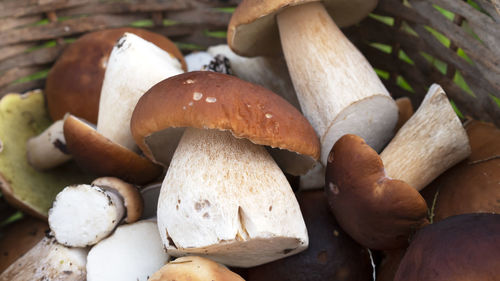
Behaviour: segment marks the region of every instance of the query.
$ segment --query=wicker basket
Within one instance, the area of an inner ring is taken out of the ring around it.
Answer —
[[[500,127],[500,47],[500,0],[380,0],[378,7],[372,15],[359,24],[344,30],[348,37],[352,40],[384,78],[384,83],[395,98],[409,96],[415,108],[419,105],[431,83],[441,84],[462,115],[495,123]],[[48,70],[66,45],[83,33],[110,27],[131,26],[140,26],[168,36],[186,53],[194,49],[202,49],[208,46],[225,42],[225,30],[231,16],[231,8],[238,4],[239,0],[130,0],[126,1],[106,0],[2,0],[0,4],[0,97],[9,92],[20,92],[43,87]],[[16,211],[7,206],[0,197],[0,222]]]

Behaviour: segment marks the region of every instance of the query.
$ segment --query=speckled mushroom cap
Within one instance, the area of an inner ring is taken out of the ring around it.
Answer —
[[[237,138],[245,138],[256,144],[268,146],[272,148],[270,152],[282,169],[292,174],[298,174],[305,173],[314,163],[320,154],[320,146],[318,138],[310,124],[299,111],[279,96],[264,88],[232,76],[212,72],[200,71],[186,73],[171,77],[155,85],[141,97],[133,113],[131,121],[131,132],[136,142],[145,155],[155,162],[168,166],[176,147],[185,127],[216,129],[230,132]]]
[[[73,156],[78,165],[88,172],[98,176],[114,176],[136,184],[145,184],[157,178],[162,173],[162,168],[154,164],[146,158],[110,140],[97,132],[92,126],[80,119],[69,114],[65,119],[63,128],[68,150]]]
[[[228,27],[228,32],[227,36],[228,44],[234,52],[244,56],[273,55],[281,53],[281,49],[280,38],[275,18],[278,13],[290,6],[295,6],[312,2],[318,2],[318,0],[243,0],[234,12]],[[323,0],[326,9],[337,25],[341,27],[349,26],[357,23],[365,17],[376,7],[378,0]]]
[[[451,217],[437,223],[427,226],[417,233],[410,245],[398,268],[394,281],[446,281],[450,280],[461,281],[479,280],[484,281],[498,281],[500,276],[500,214],[465,214]]]
[[[99,31],[86,34],[67,47],[51,69],[47,78],[45,92],[50,115],[53,120],[57,120],[62,119],[67,112],[75,115],[95,124],[97,120],[100,94],[108,59],[112,49],[118,39],[126,32],[133,33],[154,44],[177,58],[181,62],[183,69],[187,69],[182,54],[172,41],[161,35],[141,29],[131,28],[118,28]]]
[[[392,179],[386,176],[383,163],[378,154],[359,137],[354,135],[345,135],[336,142],[330,153],[326,170],[325,187],[330,207],[341,227],[357,242],[371,249],[384,250],[395,249],[406,245],[411,234],[415,230],[427,224],[427,204],[418,191],[403,181]]]

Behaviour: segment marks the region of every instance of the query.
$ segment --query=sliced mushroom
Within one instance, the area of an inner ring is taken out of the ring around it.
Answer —
[[[307,0],[297,1],[286,0],[274,1],[258,1],[246,0],[241,3],[233,14],[228,29],[228,44],[238,54],[248,56],[278,54],[282,48],[302,111],[318,133],[322,146],[321,162],[326,166],[328,153],[335,142],[344,134],[355,134],[364,138],[371,147],[378,151],[391,139],[398,117],[397,106],[367,60],[342,33],[337,25],[344,26],[355,24],[370,13],[377,4],[377,0],[336,0],[314,1]]]
[[[440,174],[468,156],[470,149],[467,136],[460,121],[453,110],[443,90],[437,85],[432,85],[418,110],[399,131],[380,156],[358,136],[347,135],[338,140],[330,152],[326,175],[326,190],[331,208],[339,223],[357,242],[371,249],[396,249],[406,245],[410,234],[415,230],[427,224],[427,204],[418,191],[427,185]]]
[[[64,245],[74,247],[84,247],[96,244],[101,240],[109,235],[122,220],[128,223],[136,222],[142,216],[143,203],[142,198],[136,187],[119,179],[106,177],[97,179],[90,185],[81,184],[67,187],[57,195],[52,207],[49,211],[49,224],[58,242]]]
[[[159,176],[161,169],[136,153],[137,148],[131,135],[129,125],[132,112],[139,98],[152,86],[163,79],[182,72],[181,64],[177,58],[153,44],[133,34],[125,33],[117,43],[111,53],[102,88],[98,121],[96,130],[81,120],[72,116],[66,118],[64,126],[64,132],[69,151],[73,154],[77,163],[86,170],[100,176],[116,176],[133,183],[143,184],[149,182]]]
[[[163,249],[157,226],[154,221],[140,221],[132,224],[119,226],[113,234],[100,242],[91,249],[88,255],[87,270],[87,281],[145,281],[158,270],[168,261],[169,257]]]
[[[319,142],[310,124],[294,107],[275,94],[261,87],[228,75],[204,71],[181,74],[162,81],[149,90],[140,100],[135,108],[131,123],[132,132],[138,144],[148,157],[169,166],[160,195],[157,218],[161,236],[168,253],[176,256],[190,254],[203,255],[227,265],[247,267],[264,263],[299,252],[308,246],[307,232],[294,194],[282,171],[263,147],[256,144],[272,146],[282,155],[308,160],[288,163],[295,171],[305,169],[319,157]]]
[[[44,238],[34,247],[7,268],[0,276],[0,281],[15,281],[38,280],[65,281],[85,281],[86,271],[86,264],[88,249],[82,248],[68,248],[57,243],[54,238]]]
[[[223,265],[206,258],[195,256],[179,257],[175,260],[170,262],[164,266],[158,271],[152,275],[149,281],[169,281],[173,280],[180,281],[202,281],[206,280],[229,281],[245,281],[239,275],[231,271]]]

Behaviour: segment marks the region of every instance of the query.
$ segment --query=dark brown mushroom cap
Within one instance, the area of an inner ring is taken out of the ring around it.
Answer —
[[[384,250],[400,248],[407,244],[410,236],[413,231],[428,223],[427,218],[427,205],[421,194],[409,185],[402,181],[390,178],[385,175],[384,166],[378,154],[359,137],[354,135],[345,135],[336,142],[329,155],[326,169],[325,188],[331,209],[342,228],[360,244],[372,249]]]
[[[320,154],[320,145],[319,140],[314,130],[305,117],[295,108],[279,96],[260,86],[242,80],[233,76],[213,72],[199,71],[185,73],[171,77],[155,85],[143,95],[135,107],[131,120],[131,132],[137,144],[147,157],[158,163],[168,165],[174,152],[184,128],[189,127],[229,131],[237,138],[245,138],[256,144],[269,146],[274,148],[271,153],[282,168],[293,174],[287,166],[280,165],[280,159],[287,163],[296,163],[298,158],[301,162],[309,161],[311,167]],[[168,137],[161,137],[160,134],[169,134]],[[155,154],[160,150],[164,155]]]
[[[50,115],[53,120],[57,120],[62,119],[67,112],[82,118],[88,120],[92,123],[97,123],[100,94],[108,59],[112,49],[118,39],[126,32],[133,33],[154,44],[173,55],[181,62],[183,69],[187,69],[182,54],[172,41],[161,35],[145,30],[133,28],[118,28],[116,29],[110,29],[89,33],[81,37],[66,48],[49,72],[46,82],[45,92]]]
[[[113,176],[123,179],[128,182],[136,184],[145,184],[157,178],[162,173],[162,168],[154,164],[146,158],[118,144],[111,141],[97,132],[95,129],[83,121],[73,116],[69,115],[65,119],[63,128],[68,150],[73,156],[77,164],[83,169],[98,176]]]
[[[274,55],[281,53],[281,47],[278,29],[275,18],[278,13],[290,6],[294,6],[319,1],[317,0],[243,0],[235,11],[228,26],[227,40],[229,45],[233,51],[243,56]],[[337,25],[341,27],[349,26],[357,23],[365,17],[376,7],[378,0],[323,0],[326,9]]]
[[[424,197],[432,208],[434,221],[439,221],[447,217],[460,214],[471,213],[496,213],[500,214],[500,130],[490,123],[486,123],[478,121],[471,121],[465,127],[468,135],[471,147],[471,155],[466,159],[441,175],[422,191]]]
[[[473,280],[490,281],[498,281],[500,276],[500,214],[465,214],[451,217],[439,222],[425,227],[416,234],[400,264],[394,280],[399,281],[450,281],[469,281]]]
[[[304,281],[311,280],[371,280],[373,271],[368,251],[353,240],[342,230],[331,213],[323,190],[300,192],[297,197],[307,228],[310,242],[308,249],[298,254],[263,265],[247,269],[246,281],[257,280],[261,281],[272,280]]]

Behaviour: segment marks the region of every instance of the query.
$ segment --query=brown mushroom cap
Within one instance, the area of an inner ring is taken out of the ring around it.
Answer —
[[[297,198],[306,224],[310,241],[308,249],[298,254],[253,268],[247,269],[247,281],[257,280],[261,281],[272,280],[304,281],[311,280],[371,280],[373,271],[368,251],[359,245],[340,228],[331,213],[323,190],[300,192]]]
[[[500,214],[465,214],[447,218],[439,222],[425,227],[416,234],[400,264],[394,280],[399,281],[446,281],[450,280],[459,281],[468,281],[472,280],[491,281],[499,280],[500,272]]]
[[[111,141],[97,132],[94,128],[74,116],[70,115],[66,117],[64,124],[64,133],[68,150],[73,156],[78,165],[87,171],[99,176],[114,176],[136,184],[144,184],[149,182],[158,177],[162,173],[162,168],[154,164],[146,158],[118,144]]]
[[[51,69],[47,78],[45,91],[47,98],[47,102],[51,118],[54,120],[62,119],[67,112],[88,120],[93,123],[97,123],[100,94],[108,59],[112,49],[118,39],[126,32],[133,33],[154,44],[173,55],[180,61],[184,69],[186,69],[186,65],[181,52],[170,40],[163,36],[146,30],[131,28],[118,28],[92,32],[83,36],[67,47]]]
[[[207,258],[195,256],[185,256],[168,263],[159,270],[148,279],[150,281],[170,281],[174,280],[179,281],[203,281],[207,280],[228,281],[244,281],[244,279],[224,266],[213,261]]]
[[[127,214],[124,220],[127,223],[132,223],[139,220],[143,214],[144,204],[143,199],[137,187],[122,180],[118,178],[112,177],[102,177],[95,179],[92,183],[92,185],[95,185],[107,190],[111,189],[116,191],[123,199],[124,205],[126,209]]]
[[[272,55],[281,53],[281,48],[280,39],[275,17],[278,13],[290,6],[294,6],[319,1],[317,0],[243,0],[234,12],[228,27],[228,35],[227,33],[228,44],[234,52],[244,56]],[[365,17],[376,7],[378,0],[323,0],[326,9],[338,26],[343,27],[355,24],[362,20]]]
[[[345,135],[336,142],[329,155],[325,178],[326,184],[325,188],[331,209],[342,228],[358,242],[368,248],[384,250],[399,248],[407,244],[408,238],[413,231],[428,223],[427,218],[427,206],[425,201],[417,190],[402,181],[390,178],[386,176],[383,163],[378,154],[359,137],[354,135]]]
[[[500,214],[500,130],[490,123],[486,123],[478,121],[471,121],[465,127],[469,138],[471,149],[471,155],[466,159],[457,165],[445,172],[428,186],[422,192],[433,212],[434,221],[440,221],[447,217],[460,214],[471,213],[495,213]]]
[[[318,138],[314,130],[305,117],[295,108],[279,96],[264,88],[229,75],[204,71],[198,71],[181,74],[167,79],[155,85],[141,97],[133,113],[131,121],[131,132],[137,144],[147,157],[158,163],[165,165],[169,163],[185,127],[216,129],[224,131],[229,131],[237,138],[245,138],[256,144],[269,146],[273,148],[270,152],[281,167],[286,171],[292,174],[298,174],[303,173],[311,167],[320,154],[320,146]],[[287,167],[298,161],[303,164],[301,168],[306,170],[296,171],[294,167]]]

